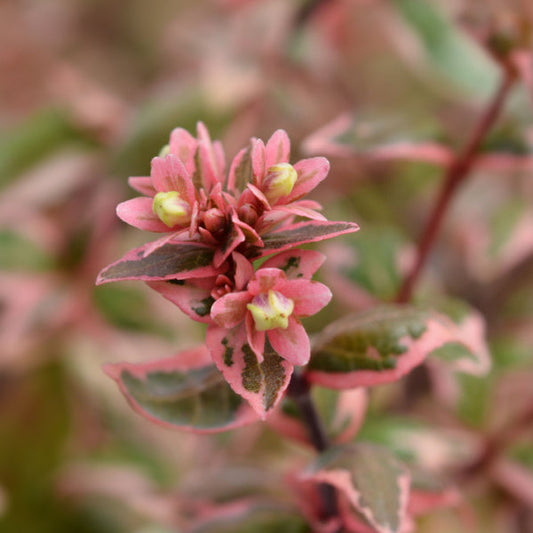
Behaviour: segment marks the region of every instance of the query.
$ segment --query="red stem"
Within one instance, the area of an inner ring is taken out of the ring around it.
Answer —
[[[453,160],[444,177],[443,183],[432,212],[418,243],[416,260],[412,269],[406,277],[396,297],[396,302],[405,303],[411,300],[413,290],[426,263],[430,252],[433,246],[445,215],[453,197],[460,184],[464,181],[472,167],[480,147],[486,135],[493,125],[500,113],[515,79],[515,75],[511,69],[506,69],[499,87],[479,121],[470,139],[460,154]]]

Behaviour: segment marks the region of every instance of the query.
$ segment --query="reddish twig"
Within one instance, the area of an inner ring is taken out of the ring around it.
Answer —
[[[515,79],[514,70],[506,69],[499,87],[480,119],[469,141],[449,166],[444,178],[442,186],[427,224],[418,244],[415,263],[403,283],[396,297],[396,302],[403,303],[410,301],[415,286],[424,267],[437,236],[450,203],[457,189],[467,176],[473,165],[477,154],[484,139],[496,120],[500,113]]]
[[[289,385],[288,394],[296,404],[301,414],[302,420],[306,427],[311,441],[313,445],[318,452],[324,452],[330,445],[325,429],[314,404],[310,394],[310,386],[304,374],[295,372],[292,377]],[[338,516],[338,511],[335,487],[327,484],[319,484],[319,490],[323,506],[323,518],[324,520]]]

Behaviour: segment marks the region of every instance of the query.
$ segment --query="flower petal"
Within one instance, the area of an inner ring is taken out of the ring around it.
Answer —
[[[293,249],[282,252],[270,258],[264,262],[261,268],[276,268],[284,271],[287,279],[301,279],[310,280],[313,275],[320,267],[326,259],[325,255],[319,252],[312,250]]]
[[[169,147],[170,153],[178,157],[185,167],[190,175],[192,175],[195,169],[195,164],[194,159],[196,152],[198,142],[189,132],[182,128],[175,128],[170,135]]]
[[[276,288],[277,284],[285,280],[286,276],[282,270],[275,268],[261,268],[256,271],[254,279],[249,282],[248,287],[248,291],[251,295],[255,296],[261,293],[265,293],[272,289]]]
[[[264,361],[265,337],[265,331],[258,331],[255,327],[255,323],[251,313],[248,312],[246,315],[245,322],[247,337],[250,346],[255,353],[260,363]]]
[[[163,158],[159,157],[153,158],[151,164],[151,175],[155,189],[160,192],[177,191],[183,199],[192,205],[195,199],[194,187],[190,176],[182,162],[176,156],[170,154]]]
[[[134,176],[128,178],[128,184],[135,190],[149,197],[153,197],[157,192],[153,186],[151,177],[132,177]]]
[[[270,138],[266,144],[265,153],[265,168],[268,169],[269,167],[278,163],[284,163],[289,162],[290,150],[290,141],[286,132],[279,128]]]
[[[141,230],[162,233],[167,233],[172,230],[158,218],[154,213],[152,209],[152,198],[144,197],[137,197],[121,203],[117,206],[116,211],[118,217],[125,222]]]
[[[244,320],[247,310],[246,305],[251,302],[252,296],[246,291],[230,293],[218,299],[211,307],[211,318],[220,326],[228,329],[237,326],[240,322]]]
[[[294,308],[293,312],[295,316],[302,317],[312,316],[318,312],[329,303],[332,297],[330,289],[325,285],[319,282],[304,280],[290,280],[279,287],[280,292],[285,296],[293,300],[294,304]]]
[[[233,252],[232,257],[235,264],[235,272],[234,276],[235,284],[235,289],[239,291],[243,290],[249,281],[253,277],[254,271],[253,266],[251,262],[241,254],[237,252]]]
[[[315,188],[328,174],[330,165],[328,160],[323,157],[315,157],[298,161],[294,166],[298,174],[298,178],[294,186],[292,191],[285,200],[285,203],[289,203],[303,196]]]
[[[267,335],[273,349],[282,357],[293,365],[303,365],[307,364],[310,358],[310,344],[308,336],[302,324],[295,318],[292,315],[289,319],[289,325],[286,329],[278,328],[267,331]]]

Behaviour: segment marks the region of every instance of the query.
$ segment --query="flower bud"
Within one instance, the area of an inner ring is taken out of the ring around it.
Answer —
[[[158,192],[154,197],[152,207],[154,212],[164,224],[171,228],[177,225],[183,226],[189,223],[191,219],[191,210],[190,205],[186,201],[182,199],[177,191],[170,191],[166,192]]]
[[[161,148],[161,149],[158,155],[158,157],[162,157],[160,158],[166,157],[169,153],[170,155],[170,146],[167,144]]]
[[[251,203],[246,203],[238,208],[238,216],[241,221],[247,224],[253,228],[258,218],[258,214],[256,209]]]
[[[288,325],[288,317],[292,314],[294,307],[294,302],[277,291],[269,290],[267,294],[263,293],[258,295],[253,298],[252,303],[246,305],[254,320],[257,331],[265,331],[277,328],[287,329]]]
[[[212,208],[204,212],[203,216],[203,220],[205,228],[211,233],[215,233],[223,229],[225,225],[226,221],[225,217],[221,210],[217,208]]]
[[[297,172],[291,164],[287,163],[279,163],[268,168],[263,183],[263,192],[270,203],[273,204],[282,197],[290,194],[297,179]]]

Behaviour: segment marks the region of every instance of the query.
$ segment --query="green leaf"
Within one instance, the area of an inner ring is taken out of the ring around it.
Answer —
[[[397,230],[390,228],[374,228],[370,227],[361,232],[356,239],[352,239],[348,242],[355,252],[356,264],[352,267],[340,267],[341,273],[373,295],[382,300],[391,300],[398,291],[402,278],[399,269],[399,254],[406,243]]]
[[[42,110],[29,117],[27,120],[6,132],[0,133],[0,187],[4,186],[13,180],[21,173],[59,148],[68,144],[77,144],[82,143],[88,146],[94,146],[94,142],[86,135],[72,124],[66,113],[61,110],[51,108]]]
[[[331,448],[322,454],[303,474],[306,478],[331,484],[343,493],[355,510],[363,516],[371,526],[381,533],[396,533],[402,530],[405,523],[410,481],[408,472],[388,449],[367,443],[359,443]]]
[[[197,349],[182,352],[174,357],[150,363],[140,364],[120,363],[106,366],[105,371],[115,380],[133,408],[140,414],[155,423],[166,427],[204,433],[224,431],[256,420],[255,416],[244,400],[231,389],[215,366],[208,363],[209,355],[203,346]]]
[[[43,271],[49,269],[53,266],[53,258],[33,242],[12,231],[0,231],[0,269],[4,270],[27,271]]]
[[[498,76],[498,69],[487,53],[483,51],[479,45],[454,25],[454,23],[441,13],[433,3],[427,0],[394,0],[394,4],[400,14],[413,31],[425,51],[427,62],[427,68],[434,70],[434,74],[439,74],[441,79],[446,80],[453,86],[474,96],[487,96],[493,93],[496,87]]]
[[[199,523],[191,528],[190,533],[276,533],[280,532],[287,533],[310,533],[310,529],[302,518],[293,511],[284,506],[275,503],[255,501],[257,502],[240,502],[241,504],[234,504],[226,511],[223,507],[218,514],[215,509],[214,516]]]

